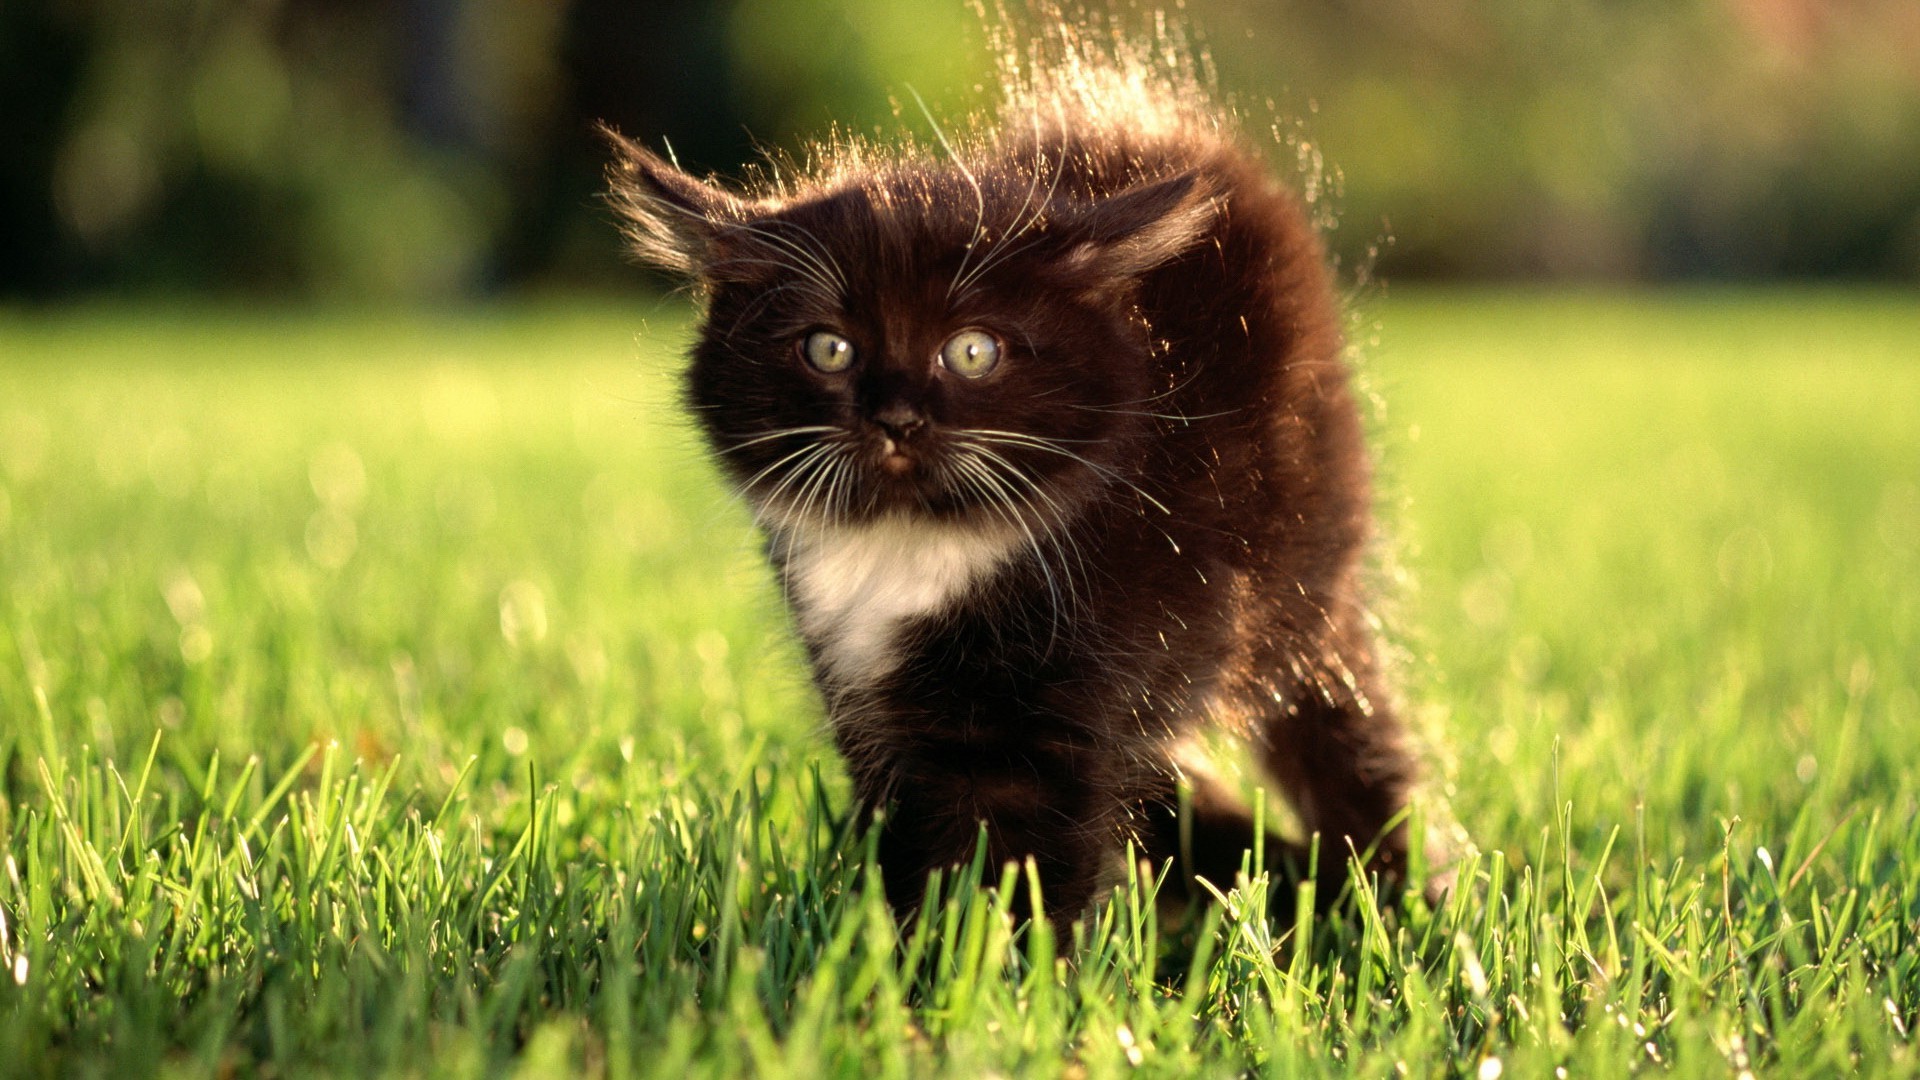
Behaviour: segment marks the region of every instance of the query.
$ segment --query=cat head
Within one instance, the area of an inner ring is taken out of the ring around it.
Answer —
[[[690,404],[723,465],[766,525],[800,530],[904,514],[1034,531],[1057,523],[1115,480],[1146,429],[1156,385],[1151,336],[1134,303],[1141,276],[1192,248],[1214,219],[1215,205],[1191,172],[1105,186],[1069,167],[911,164],[859,170],[796,193],[747,195],[696,178],[609,131],[616,153],[611,200],[640,259],[686,278],[705,302],[687,383]]]

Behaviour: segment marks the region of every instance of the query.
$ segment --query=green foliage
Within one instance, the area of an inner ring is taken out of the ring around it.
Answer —
[[[1808,276],[1913,280],[1920,263],[1920,10],[1909,0],[1555,0],[1409,0],[1145,3],[933,0],[727,0],[414,3],[410,5],[92,0],[11,0],[0,8],[0,92],[10,123],[0,165],[0,297],[115,290],[421,298],[473,295],[508,283],[629,279],[596,199],[607,155],[587,133],[601,119],[656,147],[669,144],[695,169],[738,173],[765,146],[792,153],[831,130],[928,135],[916,95],[950,122],[996,96],[977,7],[1021,13],[1066,8],[1077,25],[1097,26],[1110,8],[1138,36],[1161,6],[1204,55],[1255,142],[1328,173],[1347,224],[1333,239],[1348,260],[1379,259],[1397,275],[1613,279]]]
[[[1153,879],[1133,880],[1067,943],[1005,917],[1021,872],[977,865],[945,882],[923,919],[896,933],[846,815],[845,788],[749,533],[670,405],[679,309],[663,307],[636,348],[634,311],[590,306],[397,319],[106,309],[0,317],[0,1058],[9,1074],[888,1075],[1554,1075],[1914,1074],[1920,1005],[1920,781],[1910,748],[1920,727],[1920,463],[1919,313],[1907,298],[1786,293],[1586,298],[1464,292],[1385,301],[1367,380],[1379,392],[1394,615],[1414,707],[1442,737],[1425,822],[1457,817],[1480,844],[1439,909],[1360,894],[1334,915],[1269,924],[1258,878],[1207,911],[1156,918]]]

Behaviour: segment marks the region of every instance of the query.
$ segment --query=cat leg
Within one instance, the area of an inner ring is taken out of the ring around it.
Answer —
[[[1379,679],[1372,641],[1358,611],[1349,605],[1330,621],[1329,632],[1309,661],[1275,666],[1286,674],[1258,739],[1259,756],[1310,834],[1320,836],[1318,870],[1320,898],[1324,903],[1339,893],[1350,852],[1371,853],[1365,865],[1389,885],[1403,884],[1408,867],[1408,830],[1404,813],[1418,768],[1401,723]]]
[[[1104,778],[1113,774],[1103,756],[1084,749],[1068,753],[1028,747],[1011,756],[975,750],[948,753],[923,762],[900,762],[890,778],[878,853],[889,902],[903,918],[921,905],[931,871],[965,865],[973,859],[984,827],[990,882],[1005,863],[1034,860],[1046,913],[1062,941],[1110,880],[1118,862],[1121,804]],[[1011,904],[1017,916],[1031,914],[1030,897],[1023,877]]]
[[[1203,765],[1182,759],[1177,780],[1170,774],[1164,789],[1140,804],[1137,838],[1143,856],[1157,868],[1172,860],[1174,880],[1184,885],[1188,899],[1199,900],[1210,894],[1199,882],[1203,880],[1223,892],[1231,888],[1244,867],[1250,871],[1255,863],[1249,857],[1257,841],[1261,846],[1261,865],[1277,875],[1285,873],[1297,854],[1277,833],[1262,829],[1251,807],[1226,783]]]

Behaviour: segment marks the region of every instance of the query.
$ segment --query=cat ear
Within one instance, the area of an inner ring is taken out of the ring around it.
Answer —
[[[1077,215],[1067,229],[1074,245],[1069,259],[1117,279],[1132,278],[1177,256],[1198,240],[1214,221],[1217,207],[1205,185],[1195,173],[1187,172],[1166,179],[1139,184],[1099,201]]]
[[[746,203],[717,185],[701,181],[603,123],[597,131],[610,145],[615,157],[608,170],[609,199],[635,255],[652,266],[693,277],[699,276],[708,261],[713,242],[723,229],[748,217]]]

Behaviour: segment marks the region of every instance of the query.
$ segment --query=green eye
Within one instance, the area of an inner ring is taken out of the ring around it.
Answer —
[[[985,376],[997,366],[1001,355],[1001,345],[995,337],[981,330],[969,329],[955,334],[943,345],[940,354],[940,362],[948,369],[966,378],[975,379]]]
[[[817,331],[808,335],[802,344],[802,352],[809,365],[823,373],[838,373],[846,370],[853,363],[854,355],[852,343],[840,335],[825,331]]]

